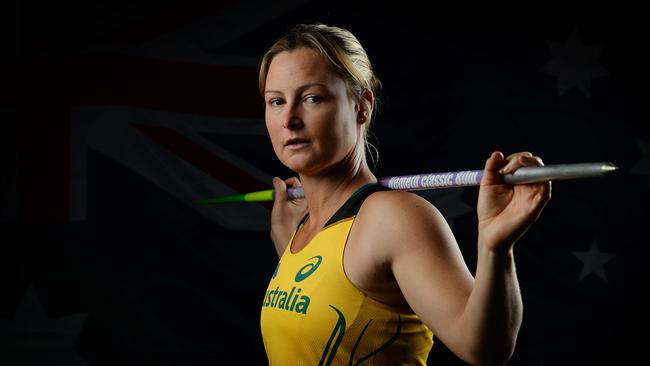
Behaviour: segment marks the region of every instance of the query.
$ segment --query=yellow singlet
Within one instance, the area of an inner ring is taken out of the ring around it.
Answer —
[[[273,274],[263,301],[261,316],[261,327],[264,344],[270,365],[285,366],[308,365],[426,365],[426,360],[432,345],[432,333],[414,313],[383,304],[369,297],[352,284],[344,272],[343,265],[344,248],[353,222],[364,199],[372,193],[385,189],[377,184],[368,184],[357,190],[304,249],[295,254],[290,251],[293,237],[302,224],[295,230],[290,241]]]

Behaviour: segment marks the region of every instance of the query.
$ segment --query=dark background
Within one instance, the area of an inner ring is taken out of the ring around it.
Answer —
[[[515,247],[525,310],[524,321],[511,365],[610,365],[644,359],[648,240],[643,233],[649,222],[650,135],[645,107],[648,69],[645,17],[639,9],[614,4],[538,2],[524,6],[499,8],[466,4],[455,7],[409,2],[393,3],[318,1],[76,1],[55,2],[15,1],[3,5],[2,24],[4,87],[0,148],[2,163],[0,228],[0,365],[201,365],[266,363],[259,327],[260,303],[277,259],[268,235],[269,204],[197,207],[192,200],[226,194],[271,188],[271,177],[292,174],[276,161],[264,130],[262,102],[257,92],[256,65],[267,46],[295,23],[318,21],[350,29],[363,43],[384,86],[372,143],[380,150],[377,176],[482,168],[491,151],[532,151],[549,164],[612,160],[621,170],[606,178],[555,182],[553,198],[541,218]],[[475,265],[477,188],[418,192],[439,207],[452,227],[471,270]],[[435,343],[428,360],[431,365],[462,365],[439,341]]]

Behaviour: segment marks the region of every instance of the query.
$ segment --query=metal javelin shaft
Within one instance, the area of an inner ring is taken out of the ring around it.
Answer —
[[[523,184],[547,181],[585,178],[603,176],[619,168],[610,162],[597,162],[595,163],[584,163],[521,167],[512,174],[503,175],[504,184]],[[409,175],[380,178],[378,184],[392,189],[413,191],[418,190],[472,186],[479,186],[484,170],[471,170],[465,171]],[[288,195],[291,199],[304,197],[304,191],[299,187],[288,189]]]
[[[503,181],[507,184],[523,184],[547,181],[574,179],[605,176],[619,168],[611,162],[591,162],[585,163],[565,164],[521,167],[512,174],[503,175]],[[392,189],[413,191],[418,190],[472,186],[479,186],[484,170],[466,170],[468,171],[446,172],[398,176],[380,178],[378,184]],[[270,201],[274,199],[274,190],[261,191],[227,196],[197,201],[196,204],[205,204]],[[288,188],[287,192],[290,199],[304,198],[304,190],[300,187]]]

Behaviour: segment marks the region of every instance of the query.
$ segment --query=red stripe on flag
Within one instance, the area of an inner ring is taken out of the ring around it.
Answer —
[[[63,222],[68,221],[70,165],[70,108],[81,105],[120,105],[210,116],[250,118],[263,118],[263,102],[257,91],[257,78],[255,69],[250,67],[218,66],[152,60],[133,57],[95,56],[70,59],[60,63],[49,60],[28,60],[25,67],[26,72],[22,87],[26,91],[25,108],[25,122],[20,132],[21,141],[18,192],[18,216],[20,221],[27,223]]]
[[[185,160],[221,182],[229,186],[238,192],[243,193],[261,190],[271,189],[270,183],[264,184],[243,170],[222,159],[214,154],[193,142],[173,129],[155,126],[133,123],[130,124],[151,138],[155,141]],[[262,205],[268,208],[272,208],[272,203],[264,202]]]

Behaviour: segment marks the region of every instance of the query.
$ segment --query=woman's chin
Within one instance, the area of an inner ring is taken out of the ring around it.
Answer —
[[[302,159],[296,159],[293,157],[283,162],[284,165],[291,170],[299,174],[309,175],[317,170],[316,166],[313,162]]]

